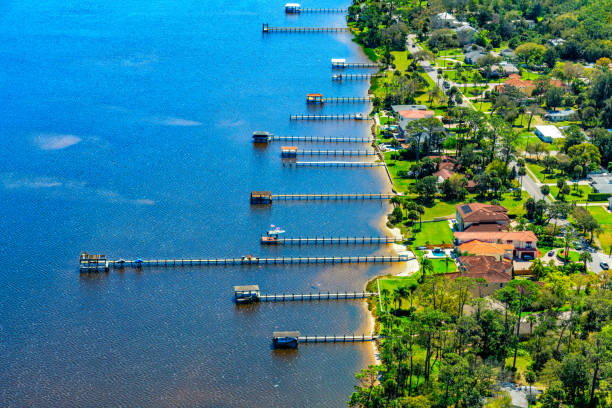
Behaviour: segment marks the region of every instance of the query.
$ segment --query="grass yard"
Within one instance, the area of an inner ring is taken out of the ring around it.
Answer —
[[[526,70],[523,70],[522,74],[521,75],[521,79],[526,80],[537,80],[540,76],[540,74]]]
[[[488,112],[491,110],[492,104],[491,102],[487,102],[483,101],[484,102],[476,101],[472,101],[473,104],[475,108],[479,110],[481,112]]]
[[[569,253],[569,261],[572,262],[580,262],[579,257],[579,253],[576,251],[570,250]],[[566,257],[563,256],[564,250],[559,250],[557,253],[557,257],[561,260],[562,260]]]
[[[605,252],[609,252],[612,245],[612,214],[606,210],[603,206],[594,206],[590,207],[587,207],[588,211],[593,215],[598,222],[602,230],[602,232],[596,235],[599,241],[602,247],[601,249]]]
[[[414,235],[414,240],[411,245],[415,247],[423,246],[429,244],[434,245],[453,242],[454,237],[452,231],[449,226],[448,221],[441,221],[423,223],[420,231],[418,223],[415,224],[415,228],[413,228]]]
[[[538,164],[530,162],[527,162],[526,165],[531,172],[537,177],[540,183],[556,183],[557,178],[562,176],[560,171],[554,170],[552,174],[544,173],[544,167]]]
[[[587,185],[578,185],[578,190],[575,190],[574,185],[570,185],[571,191],[569,195],[565,197],[566,201],[581,200],[587,200],[588,194],[592,193],[593,191],[592,187]],[[556,199],[558,195],[559,190],[557,186],[550,186],[550,194]]]
[[[457,272],[457,266],[454,260],[448,258],[448,264],[445,259],[431,259],[433,266],[433,270],[434,274],[441,274]]]
[[[391,53],[394,57],[393,63],[395,64],[397,70],[404,71],[406,70],[409,64],[409,60],[407,59],[408,51],[392,51]]]

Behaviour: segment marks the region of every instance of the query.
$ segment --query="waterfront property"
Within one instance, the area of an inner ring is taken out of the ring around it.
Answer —
[[[457,248],[460,254],[483,256],[488,256],[493,257],[500,261],[504,258],[512,260],[514,247],[512,244],[490,243],[477,240],[473,240],[457,246]]]
[[[490,232],[485,231],[481,232],[455,232],[454,235],[457,246],[470,241],[477,240],[484,242],[508,244],[513,245],[513,255],[515,258],[530,259],[535,259],[537,254],[537,245],[538,239],[532,231],[506,231]]]
[[[456,229],[459,231],[475,232],[482,231],[500,231],[506,229],[510,219],[507,214],[507,210],[504,206],[479,203],[470,203],[466,204],[460,204],[456,205]]]
[[[474,296],[489,296],[512,280],[512,262],[505,260],[498,260],[494,257],[490,256],[459,256],[458,260],[460,272],[448,274],[444,276],[449,279],[455,279],[459,277],[468,277],[474,279],[483,279],[486,283],[477,285],[470,290]]]

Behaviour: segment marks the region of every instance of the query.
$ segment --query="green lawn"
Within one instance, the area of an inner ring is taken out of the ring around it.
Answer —
[[[612,246],[612,214],[606,210],[603,206],[594,206],[592,207],[587,207],[588,210],[594,217],[598,222],[602,231],[601,233],[597,234],[597,237],[600,242],[602,246],[602,250],[607,253]]]
[[[526,164],[528,168],[538,179],[540,183],[556,183],[558,177],[561,177],[561,172],[554,170],[552,174],[548,173],[544,173],[544,167],[538,164],[531,162],[527,162]]]
[[[587,201],[588,194],[592,193],[593,191],[592,187],[587,185],[578,185],[578,190],[575,190],[575,186],[571,185],[570,186],[571,191],[569,195],[565,197],[565,201],[583,200]],[[554,186],[550,186],[550,194],[556,199],[558,195],[559,190],[556,185]]]
[[[443,274],[448,273],[457,272],[457,266],[453,259],[448,258],[448,264],[445,259],[431,259],[433,266],[434,270],[434,274]]]
[[[399,171],[409,171],[412,165],[416,164],[416,161],[412,161],[392,160],[391,157],[394,152],[385,152],[384,155],[387,166],[393,180],[393,184],[396,191],[401,192],[407,193],[410,185],[415,183],[415,179],[401,178],[397,176]]]
[[[538,73],[525,70],[523,70],[521,77],[521,79],[526,80],[536,80],[541,76]]]
[[[472,102],[475,108],[482,112],[488,112],[491,110],[492,104],[491,102],[487,102],[483,101],[482,103],[479,101],[474,101]]]
[[[409,64],[409,62],[407,58],[408,51],[392,51],[391,53],[394,57],[393,63],[395,64],[397,70],[404,71],[406,70]]]
[[[569,253],[569,261],[574,262],[580,262],[579,257],[579,253],[576,251],[570,250]],[[565,252],[561,250],[560,249],[557,253],[557,257],[562,260],[563,260],[562,252]]]
[[[420,230],[418,222],[413,229],[414,239],[411,245],[415,247],[423,246],[429,244],[434,245],[446,243],[447,244],[452,243],[454,237],[452,231],[449,226],[448,221],[443,221],[421,223],[423,224]]]

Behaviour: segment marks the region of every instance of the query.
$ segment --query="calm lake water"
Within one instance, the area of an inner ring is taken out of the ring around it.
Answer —
[[[330,59],[367,60],[348,34],[261,34],[261,23],[286,26],[343,26],[343,14],[285,16],[282,1],[151,1],[25,0],[0,3],[0,137],[0,399],[0,406],[16,407],[183,406],[344,406],[355,382],[354,373],[371,362],[371,344],[305,344],[297,351],[273,351],[270,338],[273,330],[299,330],[305,334],[345,334],[367,332],[362,301],[260,304],[238,307],[232,302],[232,285],[259,284],[263,292],[361,289],[368,278],[390,269],[386,266],[332,265],[172,268],[116,271],[91,276],[77,273],[78,254],[84,250],[117,258],[239,257],[246,254],[289,256],[390,254],[389,248],[377,246],[261,247],[258,239],[271,223],[283,227],[289,236],[381,235],[380,222],[388,207],[379,201],[278,203],[268,207],[250,207],[249,192],[267,189],[277,193],[342,192],[387,192],[390,188],[381,169],[284,168],[280,158],[281,141],[262,148],[251,144],[252,130],[268,130],[279,135],[366,137],[370,125],[360,122],[289,122],[289,113],[348,113],[369,111],[363,104],[306,108],[305,93],[318,92],[331,96],[363,96],[367,90],[367,81],[332,83]],[[362,144],[299,144],[313,148],[367,148]],[[344,7],[349,1],[319,0],[305,7]]]

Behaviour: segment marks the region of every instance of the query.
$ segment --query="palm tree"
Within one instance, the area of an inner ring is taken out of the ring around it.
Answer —
[[[568,261],[569,257],[569,247],[571,242],[575,239],[575,235],[576,235],[573,229],[569,228],[568,229],[564,235],[564,248],[565,252],[564,263],[566,265]]]
[[[579,259],[584,265],[584,273],[588,272],[587,271],[587,263],[593,261],[592,255],[587,251],[584,251],[579,254]]]
[[[530,269],[533,275],[536,280],[539,280],[542,275],[544,271],[544,266],[541,260],[541,259],[538,258],[533,261],[530,267]]]
[[[384,288],[385,289],[382,289],[380,293],[382,298],[381,301],[384,306],[384,310],[388,310],[388,307],[390,302],[389,298],[390,292],[388,289]]]
[[[422,261],[422,269],[421,282],[422,284],[425,280],[425,276],[427,272],[432,272],[433,270],[433,264],[431,260],[425,257]]]

